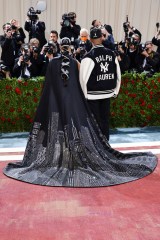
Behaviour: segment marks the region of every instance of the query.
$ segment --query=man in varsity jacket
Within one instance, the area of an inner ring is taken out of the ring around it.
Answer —
[[[84,57],[81,62],[80,71],[80,81],[81,87],[84,93],[85,97],[88,101],[89,106],[102,132],[107,138],[109,141],[109,126],[110,104],[110,98],[117,96],[120,88],[121,82],[121,74],[119,64],[117,58],[113,52],[109,49],[105,48],[102,44],[102,33],[100,28],[92,28],[90,31],[90,39],[93,45],[93,47]]]

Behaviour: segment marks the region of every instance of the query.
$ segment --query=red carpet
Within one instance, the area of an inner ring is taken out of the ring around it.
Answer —
[[[3,175],[2,170],[8,162],[0,162],[0,240],[160,240],[160,162],[154,173],[142,179],[129,183],[117,186],[111,187],[80,189],[64,188],[44,187],[25,183],[10,179]]]

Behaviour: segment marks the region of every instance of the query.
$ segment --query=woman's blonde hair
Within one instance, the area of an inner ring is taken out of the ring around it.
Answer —
[[[36,38],[32,38],[31,40],[30,38],[29,45],[31,45],[38,44],[39,46],[39,40]]]

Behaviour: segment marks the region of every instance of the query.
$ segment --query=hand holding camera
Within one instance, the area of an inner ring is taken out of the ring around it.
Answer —
[[[20,66],[23,61],[23,55],[20,56],[18,62]]]
[[[11,28],[16,30],[20,28],[19,22],[17,20],[13,19],[9,22],[11,23]]]
[[[63,26],[66,27],[73,27],[76,21],[75,22],[76,16],[77,15],[73,12],[69,12],[71,13],[66,14],[68,13],[64,13],[62,16],[63,23],[62,21],[61,24],[63,28]]]
[[[128,15],[126,15],[126,22],[123,23],[123,28],[126,36],[128,36],[128,32],[130,27],[130,22],[128,20]]]
[[[44,54],[48,56],[49,55],[55,55],[57,52],[57,47],[55,43],[51,40],[49,40],[43,47],[41,53],[42,54]]]
[[[64,13],[62,16],[62,20],[64,21],[61,22],[61,26],[64,27],[69,27],[70,25],[70,19],[67,13]]]
[[[4,73],[9,71],[9,68],[2,63],[0,63],[0,72],[3,71],[1,72],[5,72]]]
[[[33,7],[30,7],[27,13],[28,19],[32,22],[36,22],[38,19],[38,15],[36,14],[41,14],[41,12],[42,11],[38,10],[35,11]]]
[[[157,30],[156,36],[157,38],[160,34],[160,23],[158,21],[156,24]]]
[[[8,67],[2,63],[0,63],[0,80],[4,79],[2,78],[6,78],[10,79],[11,75],[10,77],[10,71]]]
[[[25,64],[30,65],[31,64],[30,59],[30,50],[28,45],[24,44],[22,47],[21,52],[21,54],[19,58],[18,63],[19,67],[23,62],[23,64],[27,63]]]
[[[19,58],[18,63],[19,66],[21,66],[21,64],[25,64],[30,65],[31,64],[30,60],[30,56],[26,54],[22,54]]]
[[[10,28],[8,30],[7,28],[6,34],[6,38],[12,38],[12,32]]]

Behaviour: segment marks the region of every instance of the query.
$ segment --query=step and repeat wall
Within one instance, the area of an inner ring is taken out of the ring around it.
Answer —
[[[46,10],[39,14],[39,19],[46,23],[46,38],[48,38],[50,30],[56,30],[60,32],[62,17],[63,14],[72,11],[76,12],[77,16],[77,23],[83,28],[90,29],[92,21],[96,19],[100,20],[103,24],[108,24],[112,26],[115,41],[120,41],[124,39],[124,35],[123,24],[126,20],[126,15],[128,15],[128,18],[131,24],[139,30],[142,34],[142,42],[152,39],[156,32],[156,23],[160,21],[160,0],[46,0],[41,2],[46,2]],[[31,7],[36,8],[38,0],[0,0],[0,24],[1,28],[0,30],[0,34],[3,34],[2,25],[7,22],[14,18],[18,20],[20,24],[20,26],[24,27],[24,23],[26,19],[28,10]],[[28,34],[29,33],[25,32],[27,37],[26,42],[28,38]]]

